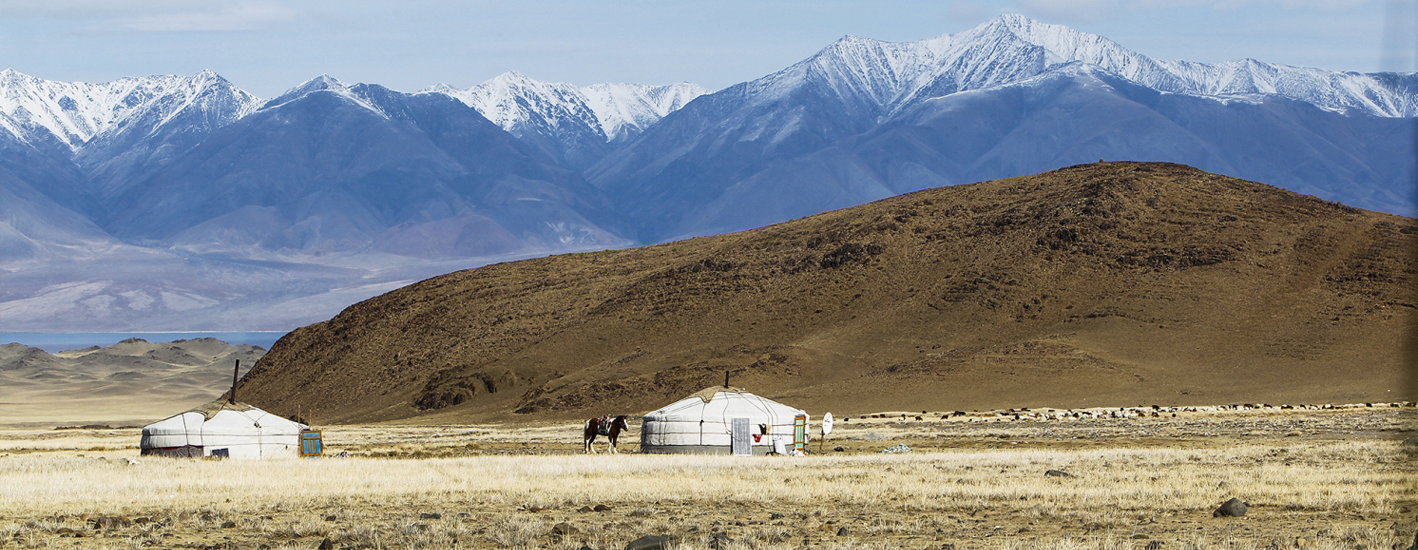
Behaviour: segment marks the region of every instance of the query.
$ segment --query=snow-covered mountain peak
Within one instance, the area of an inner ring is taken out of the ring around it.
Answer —
[[[1072,61],[1080,61],[1108,67],[1112,58],[1134,58],[1143,56],[1125,48],[1110,40],[1098,35],[1079,31],[1065,26],[1038,22],[1019,14],[1006,14],[997,17],[963,34],[968,35],[993,32],[1007,32],[1028,43],[1042,47],[1050,53],[1050,65]]]
[[[459,90],[445,83],[438,83],[424,90],[422,90],[418,93],[439,93],[447,95],[459,91]]]
[[[917,42],[896,43],[848,35],[834,42],[807,59],[783,70],[747,84],[746,92],[751,96],[770,101],[787,95],[804,85],[821,86],[843,100],[860,108],[877,111],[895,102],[910,90],[920,85],[922,79],[937,62],[935,51]]]
[[[687,82],[658,86],[636,84],[614,83],[595,84],[581,89],[589,106],[596,115],[602,130],[610,141],[617,141],[638,133],[662,118],[679,109],[695,98],[708,93],[703,87]]]
[[[952,36],[952,41],[962,47],[984,41],[998,42],[1002,34],[1024,43],[1042,48],[1045,53],[1043,69],[1076,61],[1096,65],[1125,78],[1135,80],[1160,77],[1163,69],[1156,60],[1126,48],[1102,36],[1076,30],[1066,26],[1039,22],[1019,14],[1004,14],[996,17],[976,27]]]
[[[1000,15],[981,25],[952,37],[957,44],[1006,31],[1022,41],[1043,48],[1047,53],[1044,71],[1066,63],[1079,62],[1094,65],[1116,75],[1161,91],[1226,99],[1272,95],[1307,102],[1322,108],[1343,111],[1355,110],[1378,116],[1414,116],[1418,111],[1411,94],[1402,90],[1413,85],[1414,75],[1398,75],[1398,81],[1407,80],[1408,85],[1385,76],[1274,64],[1248,58],[1239,60],[1210,64],[1181,61],[1161,61],[1128,49],[1104,37],[1063,26],[1038,22],[1021,15]]]
[[[220,87],[235,87],[229,81],[214,71],[209,69],[204,69],[189,79],[193,86],[199,88],[206,88],[215,86]]]
[[[135,129],[147,132],[173,119],[178,113],[191,108],[214,110],[216,120],[223,124],[251,112],[259,100],[208,69],[190,77],[168,75],[145,77],[129,77],[98,84],[50,81],[7,69],[0,73],[0,126],[26,141],[41,138],[39,133],[46,133],[76,151],[105,133]]]
[[[999,85],[1041,73],[1047,66],[1070,62],[1081,55],[1091,59],[1122,55],[1111,50],[1126,51],[1103,38],[1078,32],[1063,26],[1041,24],[1019,15],[1003,15],[961,32],[910,42],[890,42],[849,35],[841,38],[799,63],[747,84],[747,93],[765,102],[784,97],[805,85],[821,86],[843,101],[883,117],[917,101],[961,91]]]
[[[357,92],[358,85],[349,85],[327,74],[322,74],[294,87],[276,98],[271,100],[260,108],[268,109],[280,106],[316,93],[327,92],[360,106],[387,118],[389,116],[367,98]]]
[[[532,119],[540,119],[545,126],[557,126],[567,120],[593,120],[594,116],[586,105],[577,87],[571,84],[546,82],[531,79],[514,70],[498,75],[481,84],[476,85],[466,90],[448,90],[439,92],[456,98],[480,112],[483,116],[507,130],[516,134],[522,126],[529,124],[539,125]]]
[[[1113,74],[1157,90],[1224,99],[1235,96],[1274,95],[1304,101],[1326,109],[1356,110],[1379,116],[1413,116],[1418,113],[1412,94],[1403,91],[1416,85],[1414,75],[1371,75],[1286,66],[1248,60],[1212,64],[1160,61],[1128,49],[1104,37],[1059,25],[1042,23],[1018,14],[1000,15],[968,30],[913,42],[895,43],[847,35],[797,64],[743,85],[752,103],[773,102],[807,88],[834,97],[860,111],[887,117],[923,100],[955,93],[1012,84],[1075,62],[1092,65]]]
[[[871,45],[884,42],[880,40],[867,37],[862,37],[849,34],[841,37],[823,49],[844,48],[851,49],[849,48],[858,47],[864,45]]]
[[[653,100],[663,116],[681,108],[686,104],[699,96],[712,92],[696,83],[683,82],[660,86],[653,86],[646,90],[647,96]]]
[[[420,93],[440,93],[454,97],[477,110],[485,117],[508,131],[520,136],[530,130],[549,135],[590,132],[603,142],[619,140],[642,130],[707,91],[699,86],[684,82],[663,86],[652,86],[636,84],[596,84],[580,88],[572,84],[541,81],[528,77],[517,71],[508,71],[464,91],[445,86],[434,86]]]
[[[298,97],[318,91],[330,91],[338,93],[347,93],[350,87],[337,79],[326,74],[321,74],[302,83],[292,88],[274,100],[272,101],[279,101],[283,98],[292,97]]]
[[[483,84],[487,85],[508,87],[523,86],[537,87],[544,85],[556,85],[560,83],[552,83],[535,80],[528,77],[516,70],[511,70],[495,76]]]

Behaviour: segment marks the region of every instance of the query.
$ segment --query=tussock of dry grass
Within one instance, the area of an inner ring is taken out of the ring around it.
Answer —
[[[1161,507],[1172,510],[1208,510],[1225,496],[1244,493],[1253,504],[1299,510],[1359,510],[1382,505],[1399,498],[1407,472],[1396,466],[1401,454],[1395,442],[1370,441],[1317,444],[1278,449],[1260,445],[1211,450],[1127,449],[1060,451],[1035,450],[747,460],[724,456],[673,455],[486,457],[416,460],[377,459],[257,461],[200,461],[144,457],[138,466],[78,457],[14,456],[0,462],[0,513],[19,515],[61,508],[77,513],[102,513],[174,502],[209,502],[241,508],[268,502],[298,502],[312,499],[400,497],[471,498],[497,503],[546,505],[563,502],[695,500],[727,503],[774,502],[798,506],[827,502],[850,506],[879,506],[889,502],[912,510],[929,511],[986,507],[1000,502],[1029,501],[1048,503],[1042,510],[1104,506],[1121,512]],[[1041,476],[1046,468],[1078,472],[1078,478],[1059,480]]]

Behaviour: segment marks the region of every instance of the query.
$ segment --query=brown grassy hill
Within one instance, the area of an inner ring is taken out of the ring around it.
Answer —
[[[330,321],[302,328],[281,339],[241,383],[243,398],[274,411],[314,410],[317,421],[368,421],[425,415],[428,421],[562,417],[651,410],[733,374],[732,383],[813,411],[944,410],[1010,407],[1396,400],[1404,393],[1405,340],[1416,315],[1412,289],[1418,234],[1412,219],[1363,211],[1263,185],[1169,164],[1100,162],[1033,176],[927,190],[764,228],[637,249],[550,257],[489,266],[437,277],[352,306]]]

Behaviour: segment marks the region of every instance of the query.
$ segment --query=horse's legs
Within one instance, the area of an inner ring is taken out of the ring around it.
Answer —
[[[617,438],[608,438],[608,447],[611,453],[618,454],[617,445]]]
[[[596,434],[593,433],[590,437],[585,440],[585,448],[587,453],[593,454],[595,453],[593,444],[596,437]]]

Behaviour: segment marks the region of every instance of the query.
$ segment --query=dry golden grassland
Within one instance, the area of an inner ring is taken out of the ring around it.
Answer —
[[[673,534],[684,548],[1018,548],[1178,550],[1290,548],[1299,549],[1402,550],[1412,544],[1418,518],[1413,467],[1412,408],[1360,408],[1329,411],[1219,411],[1152,417],[1077,421],[1013,420],[1011,414],[942,419],[932,415],[841,420],[823,452],[802,458],[635,455],[634,431],[620,454],[579,455],[579,425],[565,422],[522,426],[333,426],[324,430],[329,452],[350,451],[351,459],[211,461],[137,457],[138,430],[0,430],[0,548],[315,548],[325,541],[332,548],[620,548],[644,534]],[[1250,512],[1239,518],[1212,518],[1212,510],[1231,496],[1250,502]],[[881,449],[906,443],[912,452],[885,455]],[[1072,477],[1044,476],[1049,469],[1067,471]]]

